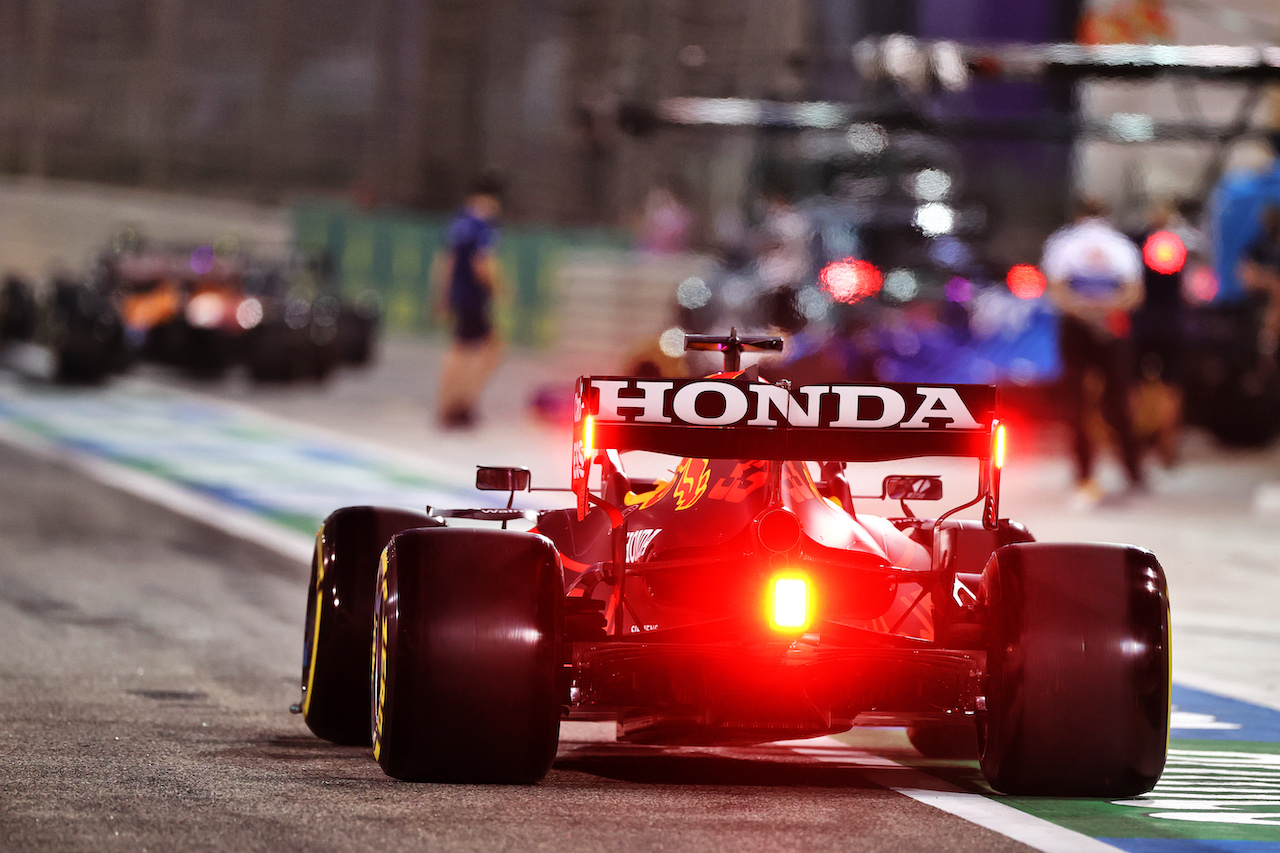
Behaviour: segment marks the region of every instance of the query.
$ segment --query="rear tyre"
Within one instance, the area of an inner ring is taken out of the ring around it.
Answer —
[[[996,552],[983,574],[981,596],[990,619],[985,713],[979,715],[981,766],[988,783],[997,790],[1016,795],[1120,798],[1140,795],[1155,787],[1165,764],[1170,711],[1170,661],[1168,597],[1163,571],[1153,554],[1131,546],[1039,543],[1011,545]]]
[[[304,639],[301,706],[306,724],[315,735],[338,744],[370,746],[369,689],[372,650],[371,631],[375,583],[381,551],[394,534],[407,529],[442,524],[426,514],[397,509],[364,506],[339,509],[330,515],[321,526],[313,554]]]
[[[545,776],[555,758],[563,699],[558,688],[564,623],[563,583],[558,553],[550,541],[535,534],[496,530],[414,530],[394,536],[383,557],[374,622],[374,756],[388,776],[409,781],[534,784]]]

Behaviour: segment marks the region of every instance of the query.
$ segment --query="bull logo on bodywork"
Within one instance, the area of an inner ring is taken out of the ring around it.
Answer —
[[[710,471],[709,460],[689,458],[683,461],[676,472],[674,492],[677,501],[675,510],[684,510],[694,505],[706,491],[710,480]]]

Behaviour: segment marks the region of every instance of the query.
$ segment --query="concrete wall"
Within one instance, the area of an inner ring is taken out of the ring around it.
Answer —
[[[55,269],[82,271],[119,231],[130,226],[138,229],[147,239],[159,243],[208,243],[223,235],[234,234],[270,253],[286,252],[292,241],[291,216],[287,208],[81,183],[9,179],[0,181],[0,274],[12,272],[40,281]]]

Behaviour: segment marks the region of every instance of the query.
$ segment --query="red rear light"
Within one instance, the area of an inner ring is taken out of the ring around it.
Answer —
[[[788,571],[773,576],[768,585],[768,616],[770,625],[776,630],[794,633],[802,633],[808,628],[812,621],[814,610],[813,586],[808,575],[800,571]]]
[[[1003,423],[998,423],[996,427],[993,443],[993,452],[994,464],[997,469],[1002,468],[1004,463],[1006,447],[1006,430]]]
[[[589,457],[593,451],[594,441],[594,416],[590,415],[586,415],[584,419],[583,428],[583,455]]]

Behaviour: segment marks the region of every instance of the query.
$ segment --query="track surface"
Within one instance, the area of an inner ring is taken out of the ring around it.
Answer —
[[[317,741],[284,709],[295,699],[305,578],[299,564],[83,478],[59,465],[0,447],[0,681],[0,749],[6,768],[0,780],[0,848],[8,850],[368,850],[372,849],[641,851],[650,850],[1017,850],[1022,845],[883,788],[854,762],[821,762],[788,749],[672,751],[590,743],[598,727],[569,726],[557,765],[539,787],[416,786],[389,781],[363,750],[333,747]]]
[[[869,753],[833,745],[724,750],[671,750],[618,746],[600,726],[566,726],[560,759],[545,783],[534,788],[410,786],[387,780],[363,750],[338,749],[316,741],[285,709],[297,696],[306,565],[86,479],[61,463],[0,446],[0,849],[365,849],[382,846],[454,850],[524,849],[1001,850],[1021,845],[887,789],[921,786],[922,773],[898,770],[887,760],[914,760],[900,733],[870,732],[853,739]],[[123,435],[122,453],[155,453],[142,470],[256,508],[257,497],[216,479],[228,476],[226,458],[203,457],[222,435],[238,434],[260,452],[269,438],[280,452],[257,459],[250,480],[280,485],[299,446],[319,462],[344,465],[343,488],[369,488],[378,456],[426,465],[412,479],[398,462],[394,474],[406,501],[421,502],[437,487],[460,495],[475,463],[530,464],[539,483],[560,482],[566,466],[562,431],[526,420],[522,405],[541,378],[540,365],[511,358],[489,391],[487,424],[476,434],[440,434],[430,426],[430,380],[437,349],[394,342],[373,373],[340,376],[329,388],[256,389],[234,380],[184,395],[169,375],[117,382],[104,391],[61,391],[5,377],[0,386],[0,419],[35,428],[61,452],[109,458]],[[1015,436],[1003,508],[1043,539],[1130,541],[1155,549],[1168,571],[1174,607],[1175,673],[1181,683],[1280,707],[1280,636],[1272,612],[1280,593],[1280,457],[1275,452],[1223,453],[1193,438],[1183,467],[1157,476],[1153,495],[1082,515],[1065,511],[1066,465],[1022,436]],[[1280,848],[1280,780],[1268,764],[1188,802],[1186,775],[1171,779],[1161,800],[1112,806],[1053,800],[1012,805],[1134,850],[1192,848],[1134,846],[1143,837],[1238,839],[1255,852]],[[1182,694],[1175,701],[1197,702],[1176,740],[1226,735],[1247,743],[1277,737],[1213,728],[1258,712]],[[329,506],[298,481],[283,490],[282,512],[259,511],[297,545]],[[200,437],[191,452],[160,448],[166,406]],[[939,768],[940,774],[968,785],[972,770]],[[1139,826],[1132,821],[1154,808],[1167,810]],[[369,450],[374,461],[353,461],[352,448]],[[1217,822],[1193,822],[1192,807]],[[155,440],[136,432],[150,422]]]

